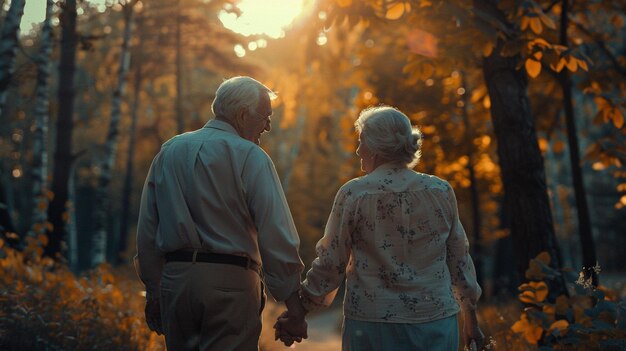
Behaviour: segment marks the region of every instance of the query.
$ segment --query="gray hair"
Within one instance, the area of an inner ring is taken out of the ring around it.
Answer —
[[[215,116],[227,119],[231,119],[241,108],[245,108],[249,111],[254,111],[258,106],[261,92],[267,93],[270,99],[276,98],[276,93],[261,83],[251,77],[243,76],[237,76],[226,80],[218,87],[216,94],[211,107],[212,111]]]
[[[360,114],[355,123],[356,130],[363,135],[362,141],[373,153],[380,156],[384,159],[389,161],[402,163],[411,168],[418,164],[421,156],[422,134],[418,127],[412,126],[409,118],[403,113],[394,107],[386,106],[378,106],[364,109]]]

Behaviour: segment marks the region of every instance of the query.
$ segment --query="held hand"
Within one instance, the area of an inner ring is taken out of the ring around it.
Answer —
[[[150,330],[155,332],[159,335],[163,334],[163,330],[161,317],[160,304],[160,299],[147,299],[146,302],[145,311],[145,315],[146,321]]]
[[[464,326],[463,331],[464,343],[466,348],[471,351],[476,350],[482,350],[484,345],[484,335],[480,329],[478,323],[476,315],[474,311],[470,312],[464,313]],[[474,343],[475,349],[473,345],[471,344]]]
[[[303,315],[301,316],[291,314],[287,311],[284,311],[278,318],[274,326],[275,330],[275,340],[279,339],[287,346],[291,346],[295,342],[300,342],[304,339],[308,338],[307,329],[308,326]]]

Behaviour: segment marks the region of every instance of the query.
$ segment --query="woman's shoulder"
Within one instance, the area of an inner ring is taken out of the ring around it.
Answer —
[[[416,181],[417,180],[422,184],[423,184],[425,188],[429,188],[443,190],[447,191],[451,189],[451,186],[448,181],[437,176],[429,174],[417,172],[414,172]]]

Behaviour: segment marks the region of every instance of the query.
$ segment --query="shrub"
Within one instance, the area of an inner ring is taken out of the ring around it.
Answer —
[[[144,299],[140,294],[142,288],[137,279],[132,278],[128,268],[115,271],[109,266],[103,265],[81,277],[77,277],[63,264],[55,262],[49,258],[41,258],[42,247],[47,239],[43,236],[37,239],[28,237],[25,251],[19,251],[3,246],[4,242],[0,240],[0,323],[0,350],[165,350],[163,338],[149,331],[144,321],[143,313]]]
[[[529,343],[539,345],[541,350],[626,350],[626,306],[624,301],[620,301],[616,294],[605,287],[601,286],[595,288],[585,279],[582,273],[578,276],[567,270],[558,272],[549,267],[550,256],[544,251],[531,261],[529,268],[526,272],[526,278],[530,281],[520,286],[519,300],[526,305],[518,320],[511,328],[515,333],[522,334]],[[565,279],[569,292],[569,296],[561,295],[552,301],[547,300],[549,289],[546,282],[562,275]],[[595,271],[599,273],[599,267]]]

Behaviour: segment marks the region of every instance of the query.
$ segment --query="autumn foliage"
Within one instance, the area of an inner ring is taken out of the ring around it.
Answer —
[[[547,253],[543,252],[530,262],[530,266],[526,273],[526,277],[530,281],[520,286],[519,300],[526,306],[519,319],[511,327],[512,331],[523,336],[532,345],[542,345],[542,350],[623,350],[626,346],[626,309],[614,292],[602,286],[594,288],[589,281],[585,281],[583,273],[577,277],[569,271],[555,272],[549,265],[550,257]],[[552,299],[548,299],[549,295],[548,281],[561,274],[565,276],[571,288],[569,295],[561,295]]]
[[[0,239],[0,349],[7,350],[164,350],[162,338],[149,331],[144,321],[143,310],[144,298],[140,295],[141,287],[134,277],[129,275],[134,273],[122,270],[113,270],[110,266],[103,265],[84,276],[78,278],[63,264],[40,256],[42,243],[34,238],[27,238],[28,244],[24,251],[18,251],[4,246],[4,242]]]

